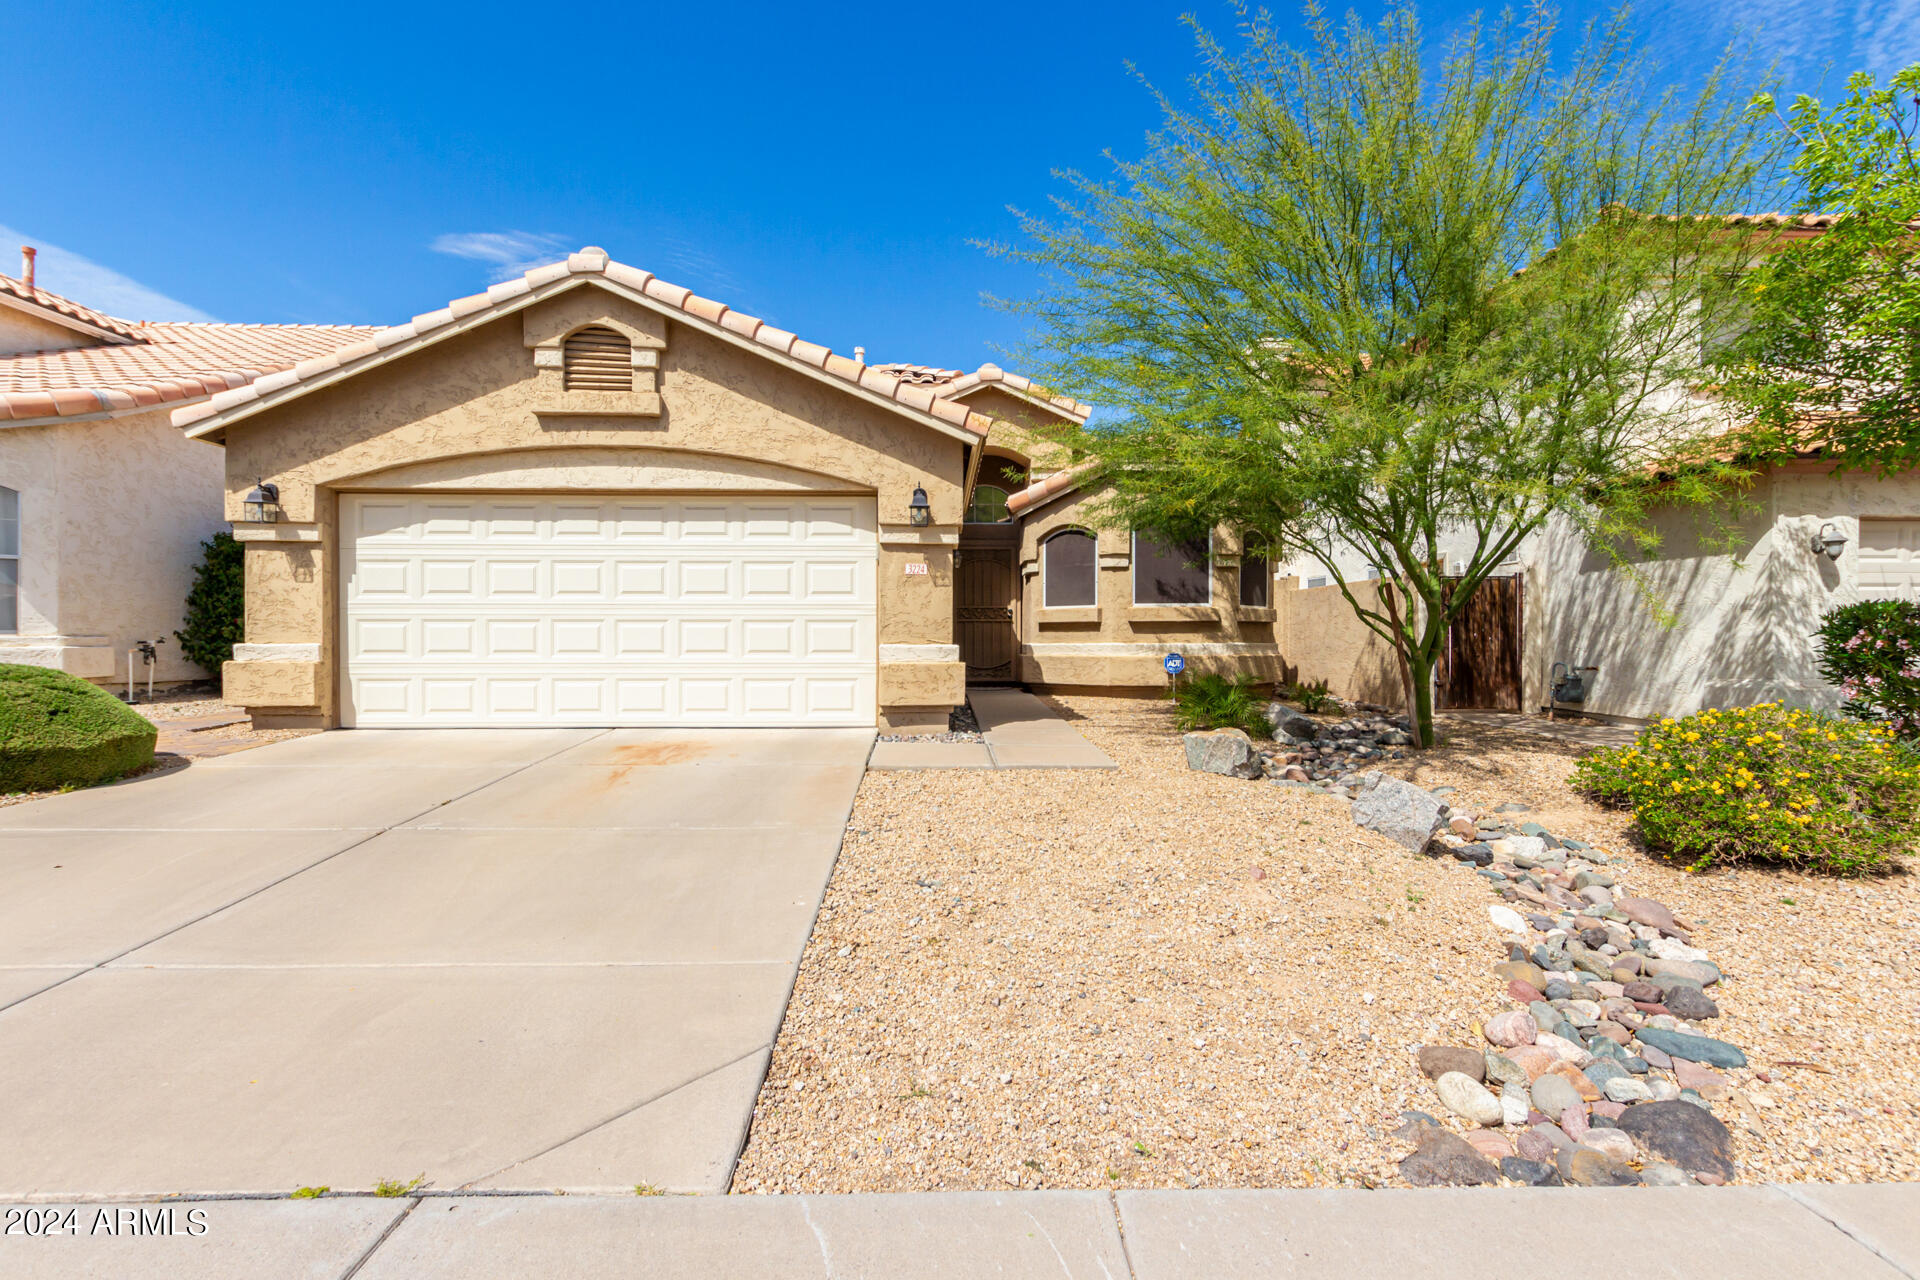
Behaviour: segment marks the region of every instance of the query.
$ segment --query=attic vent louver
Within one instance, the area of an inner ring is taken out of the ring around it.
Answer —
[[[632,350],[630,341],[623,335],[603,326],[589,326],[573,333],[564,340],[563,387],[568,390],[609,391],[631,391],[633,387]]]

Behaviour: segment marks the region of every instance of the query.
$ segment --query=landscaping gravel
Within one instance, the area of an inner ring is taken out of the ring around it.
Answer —
[[[1493,1014],[1516,1008],[1491,966],[1506,959],[1493,884],[1468,864],[1424,857],[1353,824],[1344,798],[1189,770],[1166,703],[1073,697],[1076,728],[1121,765],[1115,773],[1029,771],[873,773],[864,780],[733,1184],[736,1191],[836,1191],[1027,1187],[1401,1185],[1409,1110],[1461,1140],[1415,1170],[1437,1181],[1500,1136],[1451,1114],[1413,1056],[1420,1046],[1482,1046]],[[1441,749],[1372,765],[1425,787],[1454,786],[1458,808],[1525,821],[1620,856],[1619,882],[1682,915],[1725,976],[1710,996],[1749,1065],[1721,1070],[1728,1096],[1713,1107],[1730,1132],[1741,1182],[1920,1178],[1920,1008],[1913,979],[1920,920],[1915,876],[1848,883],[1777,871],[1718,871],[1695,876],[1637,851],[1624,816],[1586,804],[1565,785],[1577,747],[1500,728],[1449,720]],[[1566,1165],[1570,1180],[1609,1181],[1634,1139],[1595,1128]],[[1548,1139],[1528,1131],[1497,1167],[1514,1179],[1552,1183],[1560,1174]],[[1532,1105],[1516,1082],[1462,1076],[1447,1092],[1472,1112]],[[1620,1105],[1585,1076],[1594,1116]],[[1636,1112],[1653,1105],[1601,1070]],[[1680,1128],[1661,1140],[1676,1150],[1701,1136]],[[1670,1168],[1651,1165],[1642,1181],[1679,1180]]]

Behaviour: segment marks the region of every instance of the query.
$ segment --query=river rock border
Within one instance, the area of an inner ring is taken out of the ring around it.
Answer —
[[[1621,882],[1626,860],[1521,819],[1529,806],[1505,803],[1484,818],[1451,807],[1446,790],[1431,792],[1376,772],[1362,778],[1352,811],[1356,823],[1484,879],[1501,900],[1486,909],[1507,953],[1491,970],[1513,1005],[1478,1028],[1484,1044],[1419,1046],[1415,1060],[1447,1112],[1474,1126],[1463,1139],[1426,1112],[1408,1111],[1397,1134],[1415,1145],[1398,1167],[1406,1181],[1418,1186],[1514,1183],[1529,1185],[1722,1185],[1737,1176],[1730,1131],[1712,1112],[1712,1103],[1729,1098],[1732,1084],[1719,1071],[1746,1068],[1747,1057],[1737,1046],[1705,1032],[1721,1011],[1709,992],[1723,981],[1722,971],[1693,940],[1694,925],[1660,902],[1631,894]]]

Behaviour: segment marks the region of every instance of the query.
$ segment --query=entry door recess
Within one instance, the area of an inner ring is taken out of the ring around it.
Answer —
[[[872,726],[876,716],[876,511],[872,497],[726,496],[702,497],[346,494],[341,503],[346,726]]]

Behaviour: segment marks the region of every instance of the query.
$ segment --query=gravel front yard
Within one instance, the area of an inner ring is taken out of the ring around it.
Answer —
[[[1456,863],[1419,858],[1350,824],[1344,799],[1188,771],[1165,703],[1076,697],[1059,703],[1121,767],[1118,772],[871,772],[862,783],[834,879],[812,936],[733,1188],[747,1193],[1043,1187],[1391,1185],[1408,1144],[1391,1136],[1403,1108],[1446,1114],[1411,1057],[1418,1044],[1479,1044],[1478,1024],[1509,1005],[1490,967],[1504,958],[1484,882]],[[1577,747],[1496,728],[1449,721],[1447,747],[1387,769],[1427,787],[1450,784],[1477,813],[1509,800],[1532,804],[1542,825],[1629,858],[1622,880],[1690,916],[1729,980],[1717,988],[1721,1032],[1747,1050],[1754,1069],[1729,1072],[1735,1096],[1714,1109],[1734,1129],[1743,1180],[1920,1178],[1920,876],[1851,883],[1759,870],[1690,875],[1642,855],[1625,836],[1625,818],[1581,802],[1564,784]]]

